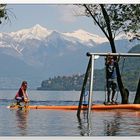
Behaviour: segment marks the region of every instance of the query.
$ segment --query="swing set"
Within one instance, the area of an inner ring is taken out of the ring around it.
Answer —
[[[82,105],[82,104],[84,97],[85,92],[88,79],[89,79],[89,88],[88,101],[87,108],[88,112],[87,112],[88,114],[86,115],[90,116],[91,110],[93,108],[92,105],[93,101],[92,103],[93,91],[94,86],[93,84],[94,70],[94,66],[95,60],[99,58],[100,56],[105,57],[109,56],[118,57],[140,57],[140,53],[89,53],[88,51],[87,55],[89,58],[89,60],[87,68],[84,79],[83,83],[80,97],[79,102],[78,108],[77,111],[77,116],[79,117],[83,106]],[[121,75],[122,74],[125,60],[125,58],[122,65]],[[114,107],[117,107],[117,105],[114,105]],[[111,106],[108,108],[112,108]],[[103,107],[106,108],[108,107]]]

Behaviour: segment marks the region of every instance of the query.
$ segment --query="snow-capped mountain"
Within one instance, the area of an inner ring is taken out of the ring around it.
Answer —
[[[43,27],[38,24],[33,27],[28,29],[24,29],[16,32],[11,32],[10,34],[11,38],[12,36],[14,40],[18,40],[20,37],[20,41],[21,39],[22,41],[28,39],[36,39],[41,40],[45,38],[49,35],[50,35],[52,31],[48,30],[47,29]]]
[[[16,32],[6,33],[0,33],[1,40],[0,41],[0,48],[4,48],[6,49],[2,49],[3,53],[10,55],[14,57],[17,57],[30,65],[36,65],[34,64],[44,65],[44,63],[40,57],[42,57],[39,55],[45,56],[50,55],[50,52],[55,52],[56,50],[56,55],[63,56],[61,55],[68,52],[65,51],[78,51],[79,49],[83,49],[91,47],[91,46],[94,47],[98,44],[102,42],[105,42],[105,39],[96,35],[94,35],[85,31],[81,30],[76,31],[72,33],[61,33],[57,31],[55,31],[49,30],[37,24],[33,27],[28,29],[24,29]]]
[[[63,33],[45,28],[37,24],[34,27],[20,30],[16,32],[6,33],[0,33],[0,61],[1,69],[0,78],[4,76],[7,77],[14,77],[21,79],[21,77],[26,79],[30,79],[31,82],[36,82],[32,85],[36,86],[39,85],[36,81],[40,82],[41,81],[51,76],[58,75],[63,75],[77,73],[84,73],[87,65],[87,59],[86,54],[88,51],[93,52],[110,52],[110,46],[106,39],[95,34],[90,33],[80,29],[70,33]],[[120,52],[127,52],[133,45],[134,47],[134,42],[130,43],[124,35],[122,36],[118,36],[116,43],[117,51]],[[100,61],[96,63],[98,67],[102,67]],[[1,78],[0,81],[1,83]]]
[[[101,37],[97,35],[93,34],[90,33],[80,29],[80,30],[75,31],[71,33],[65,33],[65,35],[72,37],[74,37],[78,39],[80,39],[78,40],[84,43],[89,43],[90,45],[90,42],[95,42],[96,44],[100,44],[108,41],[107,40],[105,37]]]

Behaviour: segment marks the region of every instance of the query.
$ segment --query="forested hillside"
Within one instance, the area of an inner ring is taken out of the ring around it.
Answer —
[[[59,76],[52,78],[47,79],[49,80],[42,81],[41,85],[42,86],[36,89],[40,90],[81,90],[84,77],[84,74],[80,75],[76,74],[75,75],[69,76]],[[127,58],[121,57],[120,60],[119,64],[120,66],[120,70],[122,75],[123,83],[124,81],[124,86],[128,88],[128,89],[132,91],[136,90],[138,82],[138,80],[140,76],[140,58],[136,58],[136,57],[131,58],[125,57]],[[106,83],[105,74],[105,70],[103,69],[99,70],[95,70],[94,76],[95,74],[94,81],[94,90],[105,90]],[[134,47],[128,52],[131,53],[140,53],[140,45],[138,45]],[[88,89],[88,84],[87,87]]]

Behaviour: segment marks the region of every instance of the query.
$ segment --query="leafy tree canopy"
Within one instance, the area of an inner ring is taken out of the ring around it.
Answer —
[[[94,23],[98,25],[104,33],[109,40],[108,25],[106,24],[110,24],[111,31],[113,35],[113,38],[121,32],[125,32],[125,34],[129,36],[131,39],[135,39],[135,38],[139,39],[140,37],[140,17],[139,19],[140,11],[140,4],[82,4],[84,5],[80,5],[85,8],[84,13],[87,17],[91,17],[94,19]],[[107,16],[104,14],[106,11]],[[81,13],[82,15],[84,14],[82,13]]]
[[[0,24],[1,24],[3,20],[7,20],[8,18],[6,7],[6,4],[0,4]]]

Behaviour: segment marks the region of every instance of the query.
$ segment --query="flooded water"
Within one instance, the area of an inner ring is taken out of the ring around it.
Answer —
[[[97,111],[92,111],[90,120],[87,120],[87,115],[86,111],[81,111],[81,117],[78,119],[76,115],[77,111],[63,110],[12,110],[5,108],[13,102],[13,98],[15,95],[16,91],[12,90],[8,91],[9,90],[1,90],[0,93],[0,136],[140,136],[140,111],[124,110]],[[31,105],[78,105],[79,97],[81,92],[73,91],[43,91],[30,90],[28,93],[31,100]],[[94,103],[103,103],[105,97],[104,92],[99,92],[94,92],[93,100],[94,98]],[[131,102],[132,102],[135,94],[131,92]],[[118,103],[120,99],[118,95]]]

